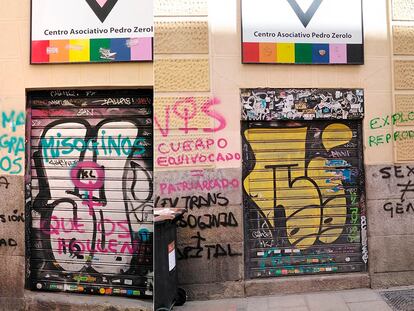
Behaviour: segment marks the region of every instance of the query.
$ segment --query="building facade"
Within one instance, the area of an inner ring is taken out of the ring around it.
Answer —
[[[2,41],[0,54],[1,72],[1,191],[2,195],[1,212],[1,281],[0,296],[2,310],[19,310],[24,308],[24,300],[28,301],[30,290],[71,292],[142,297],[151,294],[153,273],[152,260],[152,136],[153,62],[112,62],[117,61],[133,60],[134,50],[112,39],[86,40],[61,39],[36,41],[35,33],[31,35],[31,20],[39,22],[41,7],[37,1],[29,1],[14,2],[4,1],[1,16]],[[79,7],[79,19],[85,14],[98,23],[102,12],[86,3]],[[94,50],[96,41],[110,44],[108,49],[112,49],[113,60],[104,59],[105,50]],[[116,5],[108,16],[108,22],[121,6]],[[95,64],[95,62],[112,61],[108,63]],[[152,7],[149,15],[152,20]],[[64,13],[70,15],[68,8]]]
[[[294,53],[285,46],[270,49],[241,46],[242,14],[241,1],[211,1],[160,1],[156,11],[155,58],[155,131],[154,156],[155,178],[155,207],[186,207],[189,211],[178,224],[178,269],[180,282],[192,299],[249,296],[294,292],[362,287],[382,287],[412,284],[413,278],[411,248],[413,216],[410,191],[412,104],[412,24],[414,7],[410,1],[363,1],[364,60],[362,65],[304,65],[295,63]],[[284,64],[253,64],[261,62],[274,62],[280,58]],[[317,55],[321,63],[327,54]]]
[[[152,207],[185,207],[188,211],[178,223],[177,262],[180,283],[191,299],[251,296],[314,290],[331,290],[361,287],[384,287],[413,284],[413,226],[414,208],[412,204],[413,147],[414,67],[414,4],[407,0],[363,0],[363,64],[298,64],[291,46],[284,45],[278,50],[242,46],[242,3],[237,0],[156,0],[154,4],[154,62],[90,63],[93,58],[111,57],[114,48],[107,42],[100,54],[90,52],[87,63],[82,65],[84,42],[70,43],[74,51],[73,58],[56,53],[59,45],[37,43],[44,49],[31,62],[75,62],[71,64],[31,64],[30,3],[7,2],[1,14],[0,85],[1,130],[0,143],[0,257],[4,263],[0,268],[0,301],[7,306],[23,305],[29,290],[68,291],[105,295],[140,296],[150,294],[152,273],[149,263],[156,254],[152,250]],[[321,62],[334,53],[318,47],[314,56]],[[133,57],[121,44],[117,55]],[[279,57],[285,64],[258,64],[275,61]]]

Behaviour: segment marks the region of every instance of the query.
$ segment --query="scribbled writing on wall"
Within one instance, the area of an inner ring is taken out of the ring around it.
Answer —
[[[30,280],[33,287],[38,289],[132,296],[143,296],[152,293],[152,242],[153,238],[152,211],[152,123],[151,110],[143,106],[130,105],[126,108],[119,106],[109,108],[100,106],[101,100],[96,98],[86,100],[89,105],[80,109],[76,107],[44,109],[35,105],[32,109],[31,153],[32,179],[31,184],[32,208],[31,249],[31,271]]]
[[[179,238],[179,244],[177,248],[178,260],[185,260],[197,258],[204,258],[208,260],[224,257],[239,257],[242,253],[233,245],[234,241],[226,239],[226,235],[234,236],[234,232],[241,232],[241,223],[242,219],[240,208],[240,179],[235,170],[195,170],[191,171],[157,173],[155,192],[157,194],[154,205],[158,207],[170,208],[185,207],[187,211],[181,219],[177,222]]]
[[[362,118],[364,112],[363,101],[363,89],[270,89],[263,88],[259,89],[241,89],[242,116],[242,120],[255,121],[290,120],[312,120],[335,119],[358,119]]]
[[[88,108],[91,107],[107,106],[105,107],[131,106],[135,108],[139,106],[144,107],[150,107],[152,104],[152,91],[144,90],[135,90],[136,95],[132,95],[129,90],[117,90],[116,95],[112,90],[108,89],[109,90],[90,91],[92,90],[52,90],[32,92],[31,95],[31,100],[34,106],[43,107],[54,107],[61,106],[76,107],[80,108],[85,107],[89,110],[94,108]]]
[[[19,212],[16,208],[12,213],[6,214],[8,213],[1,213],[0,216],[0,222],[3,223],[15,223],[20,222],[24,223],[24,214],[23,212],[19,213]]]
[[[375,130],[373,129],[378,129],[390,126],[398,125],[414,121],[414,111],[410,111],[412,112],[401,112],[395,113],[391,115],[384,115],[386,116],[372,118],[369,122],[370,129]]]
[[[24,213],[19,212],[17,209],[9,210],[10,203],[6,203],[7,205],[3,204],[2,206],[0,203],[0,251],[3,251],[4,249],[11,250],[15,250],[19,246],[18,239],[14,236],[10,234],[10,225],[14,228],[16,228],[16,225],[24,223],[25,221]],[[0,195],[5,199],[5,192],[10,192],[14,191],[11,184],[6,176],[0,176]]]
[[[203,192],[216,191],[222,191],[231,190],[235,191],[239,188],[240,184],[239,179],[235,178],[229,179],[225,177],[221,178],[205,179],[187,180],[177,181],[171,183],[165,182],[160,182],[159,186],[159,190],[161,195],[167,195],[179,193],[187,191],[199,191]]]
[[[221,162],[238,161],[241,159],[240,153],[229,150],[229,142],[227,138],[219,135],[212,136],[212,134],[221,132],[226,128],[227,124],[226,118],[215,109],[222,103],[216,98],[196,98],[192,97],[182,98],[169,98],[161,99],[156,111],[154,119],[155,125],[158,135],[156,139],[156,163],[158,167],[195,166],[211,166]]]
[[[190,237],[192,238],[194,244],[190,246],[186,246],[180,249],[177,249],[178,259],[181,260],[185,260],[204,257],[208,259],[208,260],[223,257],[230,257],[241,256],[242,254],[231,249],[231,243],[227,243],[225,244],[221,243],[217,243],[211,244],[205,238],[201,236],[201,234],[198,230],[195,235]]]
[[[368,138],[368,146],[373,147],[398,141],[414,139],[414,130],[399,130],[391,131],[391,126],[400,125],[404,125],[404,123],[413,122],[414,120],[414,112],[401,112],[395,113],[391,115],[387,115],[380,117],[376,117],[369,120],[369,125],[371,132]],[[387,129],[387,133],[378,135],[374,135],[376,130],[381,130]]]
[[[248,252],[247,261],[249,277],[260,277],[299,274],[360,271],[365,269],[368,256],[366,244],[366,226],[363,196],[363,179],[361,155],[361,124],[342,121],[335,122],[325,121],[309,123],[295,121],[266,124],[261,122],[244,124],[243,131],[243,182],[248,238]],[[365,221],[364,229],[361,224],[363,216]]]
[[[414,193],[414,166],[406,165],[401,165],[397,166],[387,166],[380,169],[379,172],[382,179],[388,180],[394,177],[397,181],[395,192],[400,198],[387,201],[383,206],[384,211],[385,211],[391,219],[397,216],[414,216],[414,202],[411,194]]]
[[[44,147],[43,152],[44,152],[43,156],[46,160],[58,158],[64,155],[69,155],[73,152],[84,152],[88,150],[95,152],[99,157],[100,151],[105,155],[110,156],[115,155],[119,156],[123,155],[126,156],[131,154],[132,148],[137,155],[141,154],[145,152],[145,148],[143,145],[146,141],[142,138],[138,138],[132,139],[126,136],[119,134],[114,137],[111,135],[105,138],[106,131],[102,129],[102,136],[100,140],[92,141],[86,141],[80,138],[73,138],[69,137],[62,139],[62,133],[58,132],[53,136],[46,138],[42,138],[41,142]]]
[[[220,104],[220,100],[214,98],[205,100],[200,107],[194,97],[186,97],[188,98],[176,99],[172,105],[168,104],[164,105],[163,117],[163,121],[161,121],[161,116],[157,114],[154,118],[156,127],[164,137],[169,136],[171,130],[176,129],[186,134],[192,132],[204,132],[208,133],[217,132],[226,128],[226,121],[224,117],[213,109],[213,106]],[[207,123],[201,126],[196,124],[205,122],[204,118],[208,119]],[[215,121],[218,123],[214,125],[209,121]]]
[[[227,149],[229,144],[227,139],[223,138],[216,140],[212,138],[198,138],[194,139],[189,139],[182,141],[165,143],[163,142],[159,143],[157,149],[158,153],[157,162],[158,166],[162,167],[166,167],[186,165],[190,165],[194,166],[199,165],[213,165],[216,163],[220,163],[236,160],[240,160],[242,156],[237,152],[228,152]]]
[[[12,175],[20,174],[23,170],[23,157],[25,149],[25,142],[24,138],[18,131],[24,127],[25,123],[25,113],[12,110],[0,112],[1,123],[0,132],[0,172]]]

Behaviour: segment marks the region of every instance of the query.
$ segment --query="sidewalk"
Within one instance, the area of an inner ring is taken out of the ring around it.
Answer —
[[[394,311],[380,296],[380,291],[386,290],[373,290],[364,288],[360,289],[332,292],[324,292],[300,294],[263,297],[254,297],[234,299],[188,302],[182,307],[177,307],[173,310],[180,311]],[[401,288],[395,288],[394,290],[398,290]],[[406,287],[401,289],[408,289]]]

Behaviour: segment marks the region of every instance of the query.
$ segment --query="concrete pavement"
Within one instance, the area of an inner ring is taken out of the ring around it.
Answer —
[[[213,300],[207,301],[187,302],[184,306],[173,308],[177,311],[394,311],[382,298],[379,293],[381,291],[363,288],[365,289],[359,289],[331,292],[323,292],[263,297],[254,297],[235,299]]]

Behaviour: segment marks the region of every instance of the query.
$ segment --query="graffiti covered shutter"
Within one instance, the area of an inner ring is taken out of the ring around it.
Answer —
[[[112,91],[61,91],[35,92],[30,94],[31,117],[30,122],[30,144],[28,151],[30,162],[28,193],[31,222],[28,229],[30,244],[28,251],[30,258],[30,272],[29,283],[32,288],[44,290],[65,291],[113,295],[143,296],[152,294],[152,244],[153,238],[152,211],[153,207],[152,188],[152,92],[116,90]]]
[[[317,104],[324,102],[313,93],[313,97],[307,92],[308,97],[317,102],[310,104],[310,100],[294,101],[298,97],[299,93],[279,95],[284,106],[283,99],[292,99],[293,106],[290,111],[281,109],[282,113],[291,113],[291,119],[295,118],[299,121],[272,121],[277,118],[276,112],[269,117],[271,111],[275,112],[275,106],[269,110],[270,99],[258,99],[263,121],[243,122],[242,130],[243,144],[243,179],[246,241],[246,270],[248,278],[308,274],[362,271],[366,269],[367,256],[366,245],[366,221],[364,207],[364,183],[362,145],[362,126],[359,120],[331,120],[324,121],[319,118],[309,121],[301,120],[304,110],[308,117],[311,113],[309,106],[313,106],[314,116]],[[247,109],[245,116],[252,112]],[[255,102],[255,98],[250,98],[250,102]]]

